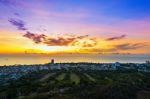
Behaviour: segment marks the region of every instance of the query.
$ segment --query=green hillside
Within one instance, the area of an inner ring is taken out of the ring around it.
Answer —
[[[0,99],[150,99],[150,74],[148,73],[144,73],[127,71],[123,72],[115,71],[82,71],[72,70],[64,71],[66,70],[63,70],[59,71],[45,71],[33,72],[29,74],[24,76],[16,81],[11,81],[11,83],[6,85],[0,86]]]

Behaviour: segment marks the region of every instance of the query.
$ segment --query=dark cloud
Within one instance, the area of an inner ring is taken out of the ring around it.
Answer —
[[[18,30],[27,30],[27,28],[25,26],[25,22],[21,20],[17,19],[10,18],[8,21],[13,25],[17,27]]]
[[[88,47],[92,47],[96,45],[97,44],[96,41],[92,40],[94,41],[88,42],[89,38],[87,41],[83,39],[86,39],[90,36],[86,35],[83,35],[85,36],[74,36],[66,37],[60,36],[62,37],[52,38],[50,37],[43,42],[44,43],[48,45],[49,46],[77,46]],[[83,42],[79,42],[82,40],[83,40]]]
[[[28,32],[24,35],[23,36],[30,39],[34,41],[34,43],[38,43],[37,44],[42,42],[44,42],[42,41],[46,39],[46,35],[42,34],[40,34],[40,35]]]
[[[122,36],[117,36],[105,39],[107,40],[105,41],[109,41],[118,40],[122,39],[126,37],[126,35],[120,35]]]
[[[102,48],[86,48],[80,49],[84,51],[84,50],[87,51],[97,53],[119,53],[121,51],[134,50],[141,48],[147,45],[143,44],[144,43],[137,43],[133,44],[129,43],[124,43],[126,44],[113,45],[113,47],[111,48],[106,49]]]
[[[64,36],[55,36],[57,37],[49,36],[49,37],[43,34],[36,34],[28,32],[24,35],[23,36],[30,39],[34,42],[34,43],[39,44],[39,43],[48,45],[49,46],[75,46],[77,45],[85,47],[91,47],[95,45],[96,45],[96,41],[93,40],[93,42],[91,41],[92,43],[87,42],[85,41],[81,43],[79,41],[84,39],[89,37],[87,36],[89,35],[81,36],[66,36],[68,37]]]
[[[83,36],[79,36],[76,38],[81,39],[88,37],[90,35],[85,35]]]
[[[25,22],[21,20],[10,18],[12,19],[7,20],[13,25],[16,26],[18,30],[22,30],[26,33],[22,36],[25,37],[31,40],[35,43],[38,44],[46,44],[48,46],[77,46],[88,47],[92,47],[98,44],[97,43],[97,42],[95,38],[92,38],[88,36],[90,35],[86,35],[80,36],[68,34],[51,36],[47,36],[43,34],[38,34],[30,32],[31,31],[27,29],[25,25]],[[43,29],[43,27],[41,24],[40,28],[43,32],[45,30],[46,32],[46,29]],[[17,15],[19,14],[17,13],[13,13]],[[79,41],[82,40],[82,42]]]
[[[115,49],[120,50],[128,50],[137,49],[145,46],[145,44],[139,43],[134,44],[126,43],[124,44],[117,45],[116,44]]]
[[[48,45],[49,46],[67,46],[73,42],[76,38],[68,38],[60,37],[54,38],[50,37],[46,39],[43,43]]]

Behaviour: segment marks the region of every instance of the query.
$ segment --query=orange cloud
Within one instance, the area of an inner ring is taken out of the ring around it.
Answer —
[[[117,36],[105,39],[107,40],[105,41],[109,41],[118,40],[122,39],[126,37],[126,35],[120,35],[122,36]]]
[[[77,46],[88,47],[92,47],[96,45],[97,43],[96,39],[88,36],[89,35],[79,36],[74,35],[70,35],[64,36],[66,35],[62,36],[54,36],[56,37],[51,36],[47,36],[43,34],[36,34],[28,32],[24,35],[22,36],[32,40],[34,43],[39,44],[46,44],[48,46]]]

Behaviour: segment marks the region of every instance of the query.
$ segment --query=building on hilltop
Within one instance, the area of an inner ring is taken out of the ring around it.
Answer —
[[[54,64],[54,59],[51,59],[51,64]]]
[[[51,70],[52,70],[52,66],[53,68],[55,64],[54,63],[54,59],[50,59],[52,60],[47,64],[48,69]]]
[[[60,70],[61,69],[61,65],[60,67],[61,64],[55,64],[55,63],[54,59],[51,59],[51,63],[49,64],[50,68],[49,66],[50,70]]]
[[[51,70],[60,70],[61,69],[61,65],[59,64],[51,64],[51,67],[50,65]]]

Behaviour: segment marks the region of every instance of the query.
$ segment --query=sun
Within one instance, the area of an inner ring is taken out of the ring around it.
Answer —
[[[39,46],[34,46],[33,50],[34,49],[36,49],[42,51],[44,53],[50,53],[63,52],[68,52],[74,50],[74,48],[73,47],[63,46],[53,46],[41,45],[37,45]]]

